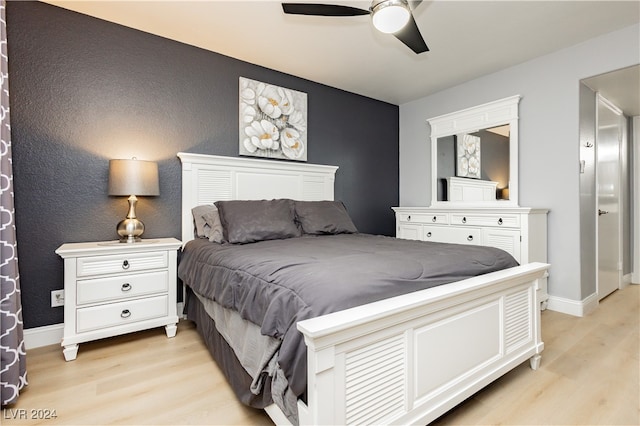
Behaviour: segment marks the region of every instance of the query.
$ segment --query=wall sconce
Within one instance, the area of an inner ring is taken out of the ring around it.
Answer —
[[[144,224],[136,217],[135,208],[137,201],[137,195],[142,196],[159,196],[159,190],[158,167],[155,162],[134,159],[115,159],[109,161],[109,182],[108,189],[109,195],[116,196],[128,196],[129,210],[126,218],[118,223],[117,228],[117,232],[120,237],[120,242],[125,243],[132,243],[141,241],[141,236],[144,231]]]

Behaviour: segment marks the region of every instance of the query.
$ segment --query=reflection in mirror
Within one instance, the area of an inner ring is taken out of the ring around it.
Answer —
[[[509,182],[510,144],[510,126],[507,124],[473,132],[467,134],[479,138],[479,144],[476,149],[473,145],[471,151],[465,150],[464,145],[459,143],[463,138],[464,134],[445,136],[437,139],[437,201],[448,201],[452,198],[448,192],[448,177],[460,177],[467,179],[495,182],[496,200],[509,200],[508,186]],[[473,175],[473,170],[469,168],[469,164],[475,164],[479,159],[480,171],[479,178],[468,177]]]

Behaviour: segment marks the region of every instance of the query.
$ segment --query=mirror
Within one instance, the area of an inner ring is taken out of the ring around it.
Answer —
[[[518,206],[517,170],[518,122],[518,104],[520,95],[497,101],[430,119],[432,152],[432,203],[432,207],[441,204],[485,205]]]

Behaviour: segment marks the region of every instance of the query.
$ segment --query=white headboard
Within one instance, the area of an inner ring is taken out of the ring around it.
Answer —
[[[334,200],[334,185],[337,166],[331,166],[236,157],[227,157],[179,152],[177,155],[182,163],[182,201],[181,216],[183,244],[192,239],[194,227],[191,209],[196,206],[224,200],[252,200],[286,198],[308,201],[327,200]]]

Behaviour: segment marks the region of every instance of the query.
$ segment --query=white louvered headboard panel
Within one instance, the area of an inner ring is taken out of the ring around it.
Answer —
[[[177,154],[182,163],[182,205],[181,209],[182,239],[183,245],[193,238],[193,221],[190,209],[196,206],[224,200],[252,200],[286,198],[309,201],[334,200],[334,185],[337,166],[331,166],[250,158],[216,156],[181,152]]]

